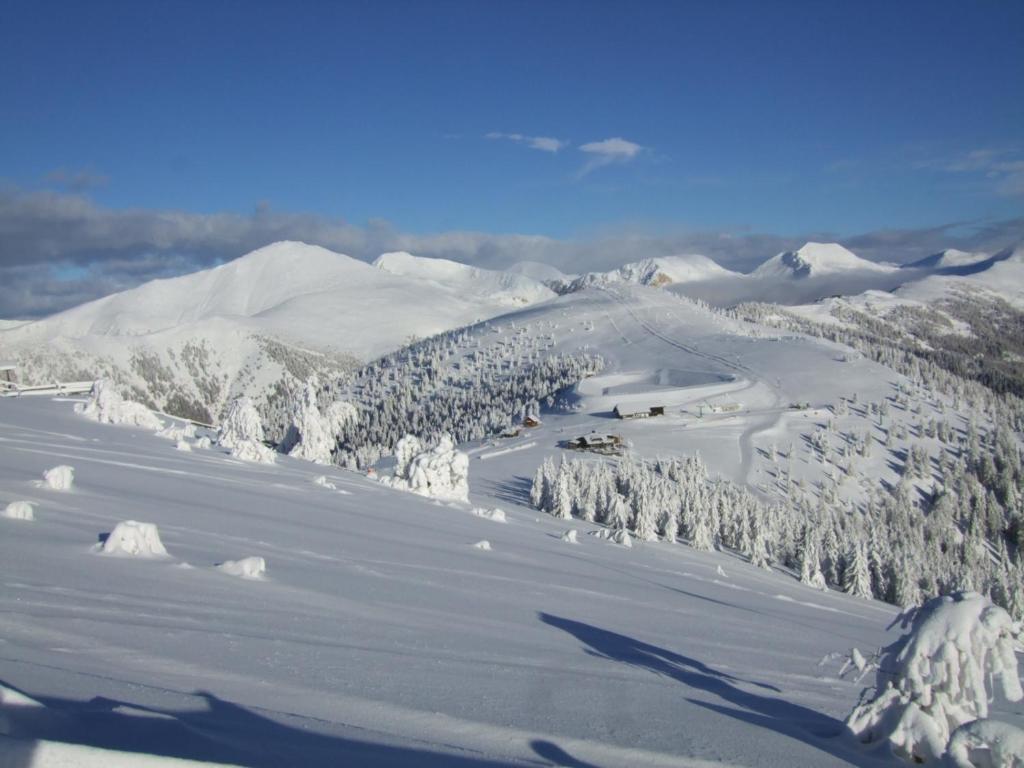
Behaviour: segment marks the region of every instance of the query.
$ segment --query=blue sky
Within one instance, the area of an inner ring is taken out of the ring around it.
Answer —
[[[383,219],[398,232],[441,233],[456,230],[582,238],[689,231],[762,232],[785,236],[824,232],[844,237],[880,230],[904,230],[1020,218],[1024,209],[1024,2],[303,2],[0,2],[0,180],[10,196],[50,192],[84,201],[98,210],[250,215],[256,207],[365,227]]]

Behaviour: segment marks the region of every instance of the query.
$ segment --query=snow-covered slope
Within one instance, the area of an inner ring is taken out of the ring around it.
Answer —
[[[898,268],[870,261],[861,258],[837,243],[819,243],[809,242],[797,250],[779,253],[762,264],[751,274],[758,278],[802,278],[818,277],[845,272],[869,271],[878,272],[892,272]]]
[[[325,469],[284,457],[273,467],[235,462],[216,449],[175,450],[174,443],[131,428],[94,424],[74,414],[68,403],[24,399],[0,402],[0,501],[25,498],[36,503],[35,522],[0,519],[0,682],[0,762],[51,753],[53,743],[76,742],[131,754],[94,756],[93,765],[147,765],[140,752],[255,766],[444,766],[484,768],[513,765],[662,766],[758,765],[790,768],[869,764],[865,755],[837,735],[862,686],[836,678],[836,665],[817,666],[826,653],[879,647],[895,610],[889,606],[809,589],[784,572],[764,572],[728,554],[695,552],[681,545],[648,542],[625,549],[588,534],[592,524],[556,520],[508,501],[506,489],[479,474],[486,461],[473,460],[470,504],[440,505],[339,470],[327,471],[336,491],[313,482]],[[95,554],[97,537],[128,517],[155,524],[169,557],[142,559]],[[75,466],[75,491],[63,493],[37,488],[32,481],[57,461]],[[247,557],[263,557],[268,568],[263,579],[239,579],[214,566]],[[505,524],[471,512],[496,505],[506,512]],[[569,525],[580,532],[574,545],[560,538]]]
[[[546,284],[553,282],[563,282],[573,280],[577,275],[569,275],[548,264],[535,261],[519,261],[506,268],[505,272],[521,275]]]
[[[482,269],[446,259],[418,257],[406,252],[384,253],[373,262],[373,266],[387,273],[424,281],[449,290],[461,296],[478,296],[488,302],[511,307],[522,306],[553,298],[554,292],[537,280],[520,274]]]
[[[990,255],[982,252],[967,252],[955,249],[947,249],[940,252],[911,263],[902,266],[907,269],[956,270],[975,266],[990,259]]]

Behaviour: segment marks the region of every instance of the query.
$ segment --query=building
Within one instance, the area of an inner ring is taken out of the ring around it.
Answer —
[[[566,447],[576,450],[583,450],[608,454],[618,454],[622,445],[622,439],[619,435],[595,433],[591,433],[566,442]]]
[[[543,423],[539,419],[533,416],[526,416],[523,420],[523,427],[533,428],[538,427]]]
[[[665,414],[665,406],[661,405],[638,405],[616,405],[613,412],[616,417],[620,419],[632,419],[647,418],[655,416],[661,416]]]

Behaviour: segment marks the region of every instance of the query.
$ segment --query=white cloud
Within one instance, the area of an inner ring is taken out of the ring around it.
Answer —
[[[579,149],[590,156],[587,162],[577,175],[581,177],[598,168],[615,163],[623,163],[632,160],[643,150],[643,146],[619,137],[614,137],[598,141],[591,142],[581,145]]]
[[[951,159],[923,163],[923,167],[934,168],[951,173],[966,174],[973,174],[989,180],[997,194],[1010,197],[1024,196],[1024,159],[1020,148],[979,148]]]
[[[485,135],[485,138],[492,139],[502,139],[524,144],[530,148],[552,153],[556,153],[570,144],[568,142],[556,138],[543,136],[529,136],[517,133],[494,132],[490,132]]]

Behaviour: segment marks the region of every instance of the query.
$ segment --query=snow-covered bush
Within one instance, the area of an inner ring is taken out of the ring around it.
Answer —
[[[47,470],[43,474],[43,482],[46,487],[52,490],[63,491],[68,491],[72,489],[74,478],[74,468],[67,465],[60,465]]]
[[[470,511],[473,515],[496,522],[503,523],[507,523],[507,519],[503,510],[499,508],[493,508],[489,509],[483,508],[475,508]]]
[[[118,523],[108,535],[101,548],[102,554],[117,554],[141,557],[162,557],[168,554],[161,541],[156,524],[128,520]]]
[[[181,425],[172,423],[164,429],[156,433],[158,437],[161,437],[178,442],[188,439],[194,438],[196,434],[195,426],[190,422],[186,422]]]
[[[3,516],[9,519],[29,521],[34,520],[34,512],[32,504],[26,501],[15,501],[8,504],[4,511]]]
[[[261,579],[266,571],[266,563],[263,557],[256,556],[252,556],[235,561],[227,561],[214,566],[219,570],[229,575],[250,579]]]
[[[220,428],[217,440],[219,445],[230,449],[232,457],[248,461],[262,463],[274,463],[274,452],[264,444],[264,432],[260,417],[252,401],[247,397],[239,397],[232,402]]]
[[[187,452],[191,452],[192,448],[191,444],[184,440],[179,440],[176,444],[176,449],[180,451]]]
[[[578,544],[578,533],[576,529],[569,529],[562,534],[561,539],[564,542],[574,544]]]
[[[413,436],[409,435],[399,441],[396,456],[398,463],[394,477],[382,478],[381,482],[398,489],[409,491],[432,498],[449,501],[468,501],[468,480],[469,460],[468,455],[456,449],[451,437],[447,434],[442,436],[437,445],[432,449],[416,453],[420,448],[420,442]]]
[[[152,430],[162,430],[165,424],[143,404],[132,401],[124,400],[114,387],[104,380],[94,382],[88,402],[75,404],[75,412],[100,423],[130,425]]]
[[[492,551],[492,546],[488,540],[482,540],[477,542],[472,546],[475,548],[484,551]]]
[[[947,754],[947,761],[957,768],[1024,768],[1024,731],[1007,723],[983,719],[964,724],[955,730],[950,739]]]
[[[939,760],[946,752],[952,734],[959,726],[988,717],[990,695],[985,685],[991,681],[1010,702],[1024,699],[1013,645],[1022,628],[1013,622],[1008,613],[978,593],[966,592],[935,598],[900,615],[901,626],[911,630],[883,651],[878,664],[876,686],[870,698],[856,707],[847,720],[847,726],[862,743],[887,743],[892,752],[905,759],[920,762]]]
[[[336,490],[337,486],[332,482],[324,475],[320,475],[313,480],[314,484],[325,488],[329,490]]]

